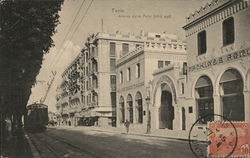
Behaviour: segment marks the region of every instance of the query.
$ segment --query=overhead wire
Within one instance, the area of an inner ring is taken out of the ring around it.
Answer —
[[[83,20],[86,16],[94,0],[91,0],[91,1],[86,10],[81,18],[80,22],[78,24],[74,30],[71,36],[69,41],[71,41],[73,37],[76,32],[76,31],[79,27]],[[53,69],[57,64],[59,60],[62,56],[64,52],[64,51],[60,54],[59,55],[59,56],[55,62],[54,66],[51,67],[53,73]],[[84,0],[81,6],[80,7],[80,8],[77,13],[77,16],[76,15],[71,25],[71,27],[73,26],[73,22],[77,21],[76,20],[76,18],[80,12],[81,9],[83,5],[83,3],[86,1]],[[69,33],[68,33],[67,33],[64,39],[64,43],[66,39]],[[69,42],[67,43],[66,44],[65,49],[67,48],[70,42]],[[63,50],[62,48],[59,50]],[[68,32],[71,30],[69,28],[69,31]],[[63,46],[62,44],[61,47]],[[53,85],[53,82],[52,83]]]
[[[94,0],[91,0],[91,1],[86,10],[85,11],[85,12],[82,17],[80,21],[74,30],[74,31],[71,36],[69,41],[71,41],[74,35],[79,27],[83,21],[83,20],[86,16]],[[55,62],[55,66],[54,64],[55,67],[56,65],[57,64],[59,60],[62,56],[64,52],[62,52]],[[70,42],[68,42],[65,47],[65,49],[68,47]],[[53,69],[54,67],[51,68]]]
[[[49,69],[51,67],[54,61],[58,56],[60,53],[60,52],[61,51],[63,46],[71,30],[74,25],[74,23],[75,23],[77,18],[79,14],[82,9],[83,5],[85,2],[85,0],[83,0],[78,10],[77,11],[77,12],[74,17],[74,18],[66,34],[59,48],[60,48],[59,51],[51,62],[49,66]]]

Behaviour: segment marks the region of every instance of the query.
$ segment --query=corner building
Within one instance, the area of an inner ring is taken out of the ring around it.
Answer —
[[[82,68],[82,85],[83,89],[82,93],[83,97],[83,103],[87,108],[80,113],[84,117],[92,117],[96,118],[95,125],[102,126],[116,126],[116,112],[117,98],[116,100],[117,92],[117,84],[116,65],[117,59],[134,49],[140,47],[143,43],[140,36],[130,35],[124,35],[119,32],[115,33],[116,34],[100,33],[94,34],[90,36],[85,44],[85,47],[82,51],[82,59],[83,63]]]
[[[175,35],[152,33],[141,34],[141,44],[133,50],[129,52],[121,54],[118,59],[116,67],[117,77],[117,127],[120,128],[124,128],[124,123],[127,119],[129,121],[131,130],[144,133],[147,131],[148,126],[154,130],[167,128],[168,115],[166,113],[166,107],[159,110],[161,95],[157,93],[157,100],[154,96],[153,90],[157,82],[157,88],[161,90],[161,86],[165,80],[165,76],[170,75],[171,81],[175,82],[176,81],[175,77],[179,77],[181,73],[179,70],[186,61],[186,43],[177,39]],[[163,74],[167,71],[171,71],[171,74]],[[152,104],[156,99],[158,103]],[[161,97],[167,100],[166,96]],[[160,112],[162,115],[158,116]]]
[[[250,30],[249,7],[249,1],[241,0],[213,0],[211,3],[206,5],[199,10],[190,15],[186,20],[187,24],[183,27],[186,32],[188,61],[188,73],[187,78],[188,80],[186,96],[186,104],[188,104],[192,112],[187,114],[189,119],[188,124],[189,128],[198,119],[208,114],[217,114],[222,115],[232,121],[250,121],[250,49],[250,38],[249,34]],[[203,119],[194,127],[197,131],[202,133],[205,129],[207,122],[212,120]]]

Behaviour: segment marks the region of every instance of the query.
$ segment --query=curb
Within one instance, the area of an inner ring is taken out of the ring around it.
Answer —
[[[132,132],[128,134],[142,136],[148,137],[152,137],[165,139],[174,140],[180,141],[184,141],[188,142],[188,139],[181,138],[177,138],[167,137],[156,135],[148,134],[136,133]],[[93,129],[93,131],[102,131],[103,132],[104,131],[114,133],[122,133],[122,131],[113,131],[107,130],[97,129]]]
[[[26,132],[24,130],[24,135],[28,142],[31,149],[32,155],[34,158],[41,158],[40,154],[35,146],[32,142],[30,138]]]

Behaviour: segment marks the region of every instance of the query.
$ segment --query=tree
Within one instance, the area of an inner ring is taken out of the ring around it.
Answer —
[[[14,118],[13,122],[20,126],[20,118],[25,112],[27,102],[31,93],[31,87],[35,84],[37,76],[42,65],[43,55],[49,51],[49,50],[53,45],[52,35],[56,33],[56,27],[59,23],[59,12],[63,3],[63,0],[2,0],[0,3],[0,110],[1,118],[5,118],[7,117]]]

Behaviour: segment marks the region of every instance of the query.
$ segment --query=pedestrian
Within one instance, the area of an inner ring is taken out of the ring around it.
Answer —
[[[130,123],[127,119],[124,123],[124,126],[125,124],[127,135],[129,131],[129,129]]]

